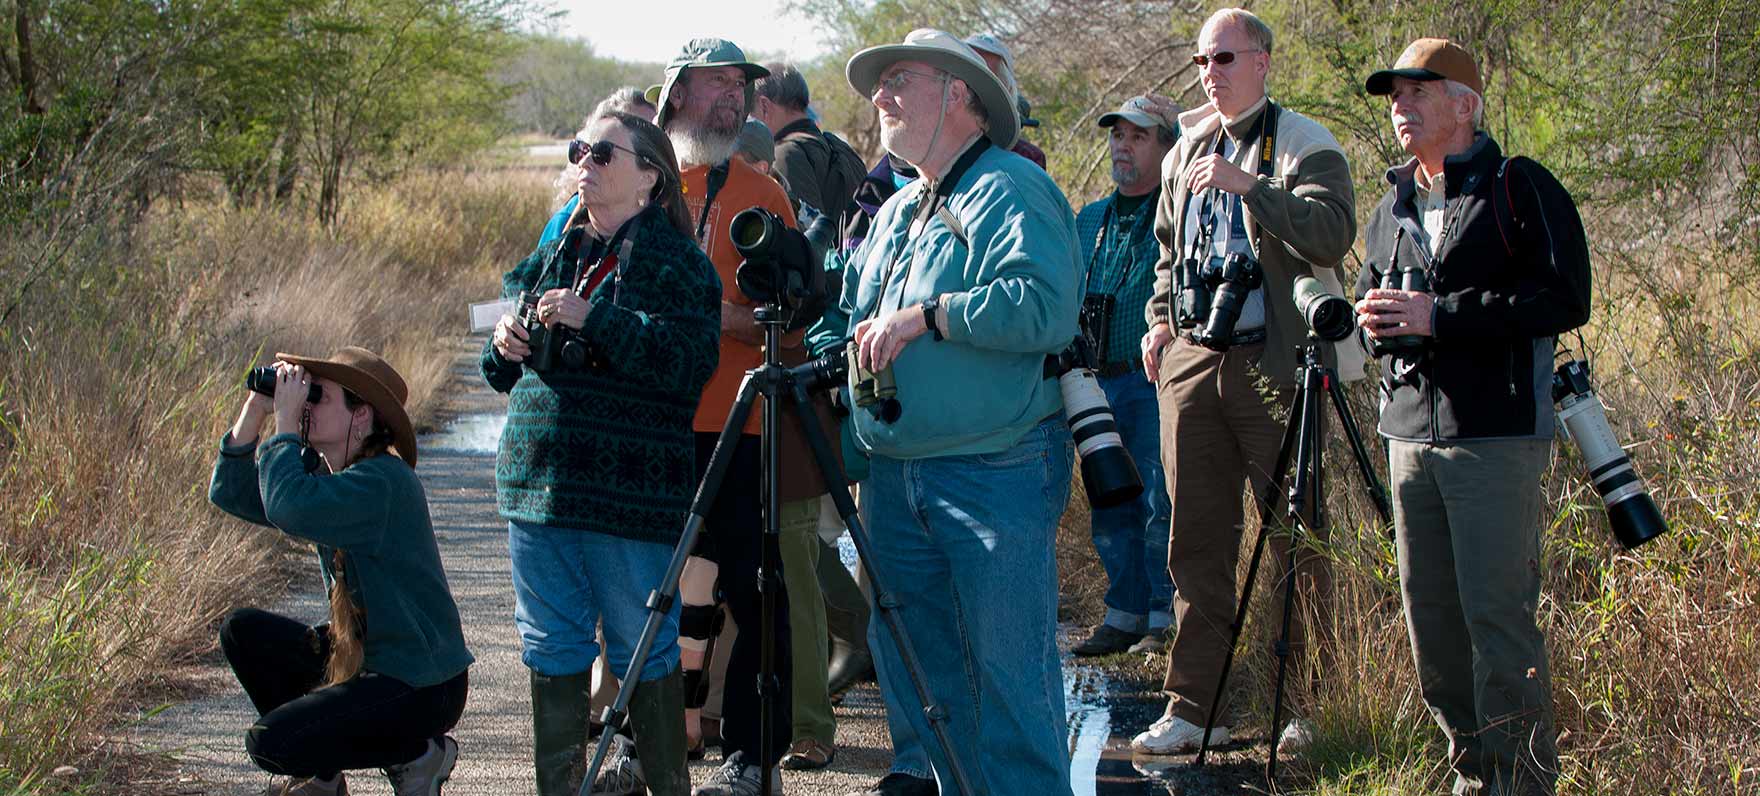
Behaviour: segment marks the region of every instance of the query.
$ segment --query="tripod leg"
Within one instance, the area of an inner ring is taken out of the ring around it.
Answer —
[[[830,495],[858,550],[862,567],[873,590],[875,604],[884,627],[897,645],[908,676],[922,705],[938,746],[949,763],[948,778],[954,783],[958,796],[978,796],[947,732],[947,715],[928,689],[927,680],[909,636],[897,614],[898,603],[871,564],[870,541],[849,491],[837,476],[842,470],[832,464],[837,461],[822,431],[813,420],[815,410],[803,386],[792,381],[792,399],[805,436],[817,465],[830,488]]]
[[[693,499],[688,517],[679,542],[675,547],[662,580],[649,595],[645,604],[649,614],[635,645],[616,700],[604,713],[602,721],[607,728],[621,724],[634,691],[639,686],[642,667],[658,633],[664,617],[669,613],[677,592],[679,577],[703,527],[707,513],[714,502],[758,392],[758,385],[749,374],[742,383],[738,395],[717,441],[705,474]],[[588,796],[608,753],[613,732],[602,732],[577,796]]]
[[[1387,491],[1376,475],[1359,429],[1350,412],[1342,386],[1335,373],[1327,372],[1328,389],[1342,428],[1352,449],[1354,458],[1364,483],[1364,487],[1375,506],[1383,522],[1391,524],[1391,509]]]
[[[1310,365],[1304,369],[1303,393],[1294,480],[1287,510],[1291,535],[1286,550],[1283,603],[1280,634],[1275,647],[1278,666],[1275,684],[1267,780],[1275,789],[1278,754],[1277,743],[1282,723],[1283,697],[1290,656],[1290,640],[1296,588],[1296,565],[1300,542],[1300,531],[1307,520],[1303,514],[1316,518],[1323,516],[1322,466],[1321,459],[1324,437],[1324,416],[1319,407],[1325,387],[1323,369]]]
[[[1250,604],[1255,582],[1268,536],[1268,529],[1274,526],[1278,496],[1282,490],[1284,476],[1291,462],[1299,428],[1298,417],[1293,415],[1288,422],[1271,473],[1271,478],[1259,496],[1260,525],[1231,630],[1230,642],[1219,675],[1214,697],[1208,713],[1194,766],[1201,767],[1205,764],[1209,745],[1209,735],[1217,720],[1223,690],[1226,686]],[[1303,405],[1305,390],[1299,390],[1291,406],[1292,412]]]

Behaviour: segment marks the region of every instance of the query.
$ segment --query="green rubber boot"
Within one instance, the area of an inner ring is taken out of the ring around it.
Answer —
[[[531,672],[531,688],[533,727],[533,754],[538,796],[576,796],[584,771],[585,747],[589,733],[591,670],[579,674],[552,677]]]
[[[687,744],[684,723],[684,690],[681,670],[676,669],[660,679],[641,682],[631,696],[628,709],[628,720],[635,737],[637,755],[641,761],[647,787],[651,796],[690,796],[691,786],[686,760]]]

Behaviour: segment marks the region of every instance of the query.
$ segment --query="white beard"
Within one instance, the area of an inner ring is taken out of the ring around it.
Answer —
[[[718,134],[703,128],[678,124],[669,126],[668,135],[680,163],[681,169],[699,165],[714,165],[726,160],[732,155],[738,140],[738,130],[730,135]]]

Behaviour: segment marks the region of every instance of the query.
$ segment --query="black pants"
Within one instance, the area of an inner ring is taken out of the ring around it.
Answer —
[[[436,686],[414,688],[394,678],[366,671],[343,683],[313,691],[322,681],[330,642],[327,625],[315,627],[269,612],[249,608],[236,611],[221,624],[220,645],[234,672],[261,717],[246,733],[245,748],[255,764],[274,775],[331,777],[343,770],[389,767],[410,762],[427,751],[429,741],[453,729],[462,714],[468,688],[466,672]]]
[[[759,436],[742,435],[694,552],[718,564],[718,588],[740,630],[731,650],[723,695],[721,730],[723,755],[742,752],[744,761],[774,766],[791,744],[791,652],[787,601],[775,539],[765,539],[762,511],[762,466]],[[760,698],[758,687],[763,641],[761,637],[762,599],[757,578],[763,550],[762,545],[770,545],[777,570],[768,574],[766,588],[774,590],[774,671],[778,681],[771,713],[772,748],[760,753]],[[706,472],[718,435],[700,432],[696,435],[698,478]]]

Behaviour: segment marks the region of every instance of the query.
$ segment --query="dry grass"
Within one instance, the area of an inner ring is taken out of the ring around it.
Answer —
[[[157,212],[129,232],[98,226],[76,237],[70,257],[0,333],[0,628],[0,791],[84,788],[83,783],[42,779],[53,766],[80,761],[103,730],[114,726],[177,665],[213,648],[213,626],[227,610],[278,591],[288,578],[278,567],[289,547],[278,535],[224,518],[205,503],[213,446],[238,409],[241,371],[276,350],[321,354],[354,343],[383,352],[410,382],[412,414],[429,420],[465,319],[464,303],[498,294],[498,274],[528,252],[547,213],[547,174],[455,173],[416,175],[359,196],[334,235],[292,214],[195,204]],[[42,239],[14,240],[7,274],[25,267]]]
[[[1544,483],[1544,579],[1539,621],[1548,641],[1561,755],[1560,794],[1760,794],[1760,481],[1760,278],[1728,269],[1745,257],[1693,232],[1629,248],[1623,238],[1637,210],[1585,212],[1597,260],[1595,317],[1583,336],[1608,413],[1673,530],[1634,552],[1618,547],[1573,445],[1561,438]],[[1309,706],[1320,733],[1313,755],[1279,784],[1289,792],[1324,794],[1441,794],[1453,783],[1442,739],[1419,696],[1400,605],[1393,547],[1350,469],[1349,450],[1335,433],[1328,447],[1330,506],[1335,527],[1330,553],[1338,576],[1331,660],[1319,685],[1294,684],[1292,700]],[[1267,732],[1275,661],[1266,653],[1277,616],[1263,571],[1233,685],[1244,732]],[[1093,558],[1084,505],[1075,499],[1059,539],[1066,617],[1096,622],[1106,579]],[[1376,409],[1367,383],[1350,389],[1354,415],[1372,430]],[[1384,449],[1373,439],[1370,450],[1385,484]],[[1242,556],[1242,578],[1256,528],[1250,519]]]

